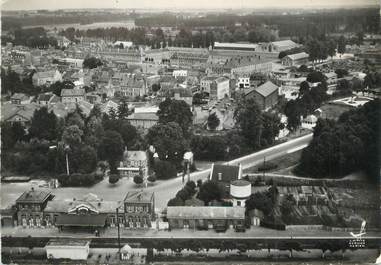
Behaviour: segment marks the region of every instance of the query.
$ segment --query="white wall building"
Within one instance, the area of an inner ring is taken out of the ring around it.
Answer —
[[[172,76],[176,77],[174,78],[181,77],[186,77],[188,75],[188,71],[186,70],[174,70],[172,74]]]
[[[71,239],[61,239],[57,240],[51,239],[45,247],[48,259],[60,259],[81,260],[85,260],[88,258],[90,247],[89,249],[90,241],[79,240]]]

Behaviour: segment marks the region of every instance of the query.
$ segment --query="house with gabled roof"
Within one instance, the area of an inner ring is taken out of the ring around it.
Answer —
[[[62,103],[66,104],[67,103],[76,103],[80,101],[84,101],[85,97],[85,89],[77,88],[73,88],[75,89],[62,89],[61,92],[61,99]]]
[[[258,87],[251,88],[245,91],[245,98],[254,98],[255,101],[261,110],[265,110],[269,109],[277,104],[279,100],[279,87],[271,82],[272,81],[267,81],[267,82],[263,84]]]
[[[62,81],[62,77],[61,73],[57,70],[51,70],[47,71],[39,71],[35,73],[32,77],[32,81],[34,86],[50,85],[58,81]]]
[[[300,65],[307,64],[309,59],[309,54],[305,53],[306,52],[302,52],[300,53],[287,55],[281,59],[281,61],[282,65],[289,66],[295,66]]]

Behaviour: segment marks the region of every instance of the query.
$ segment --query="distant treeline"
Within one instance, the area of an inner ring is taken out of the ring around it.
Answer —
[[[366,8],[362,9],[346,9],[329,11],[325,10],[315,13],[292,15],[278,15],[256,14],[241,16],[230,14],[210,15],[200,18],[185,18],[168,13],[138,18],[134,21],[137,26],[164,26],[171,27],[175,26],[180,27],[207,27],[211,26],[220,27],[232,27],[238,22],[244,25],[252,26],[264,24],[269,25],[276,25],[280,31],[280,36],[289,36],[293,37],[308,36],[317,36],[328,33],[344,31],[351,32],[378,32],[379,28],[379,9],[375,8]]]
[[[23,17],[7,16],[2,17],[2,30],[12,30],[26,26],[48,25],[61,24],[71,24],[75,23],[84,24],[89,24],[97,22],[113,22],[122,21],[130,19],[133,19],[133,16],[126,14],[115,14],[105,13],[93,15],[89,15],[86,11],[85,13],[73,13],[66,15],[46,15],[32,16],[24,15]]]

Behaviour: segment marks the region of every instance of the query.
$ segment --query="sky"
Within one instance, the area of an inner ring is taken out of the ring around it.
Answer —
[[[172,10],[179,9],[191,9],[214,8],[220,8],[224,9],[231,8],[256,8],[279,7],[336,7],[374,5],[379,5],[381,0],[211,0],[207,1],[203,0],[0,0],[2,4],[1,9],[4,10],[28,10],[47,9],[51,10],[58,9],[71,9],[94,8],[145,8],[150,9],[155,8]]]

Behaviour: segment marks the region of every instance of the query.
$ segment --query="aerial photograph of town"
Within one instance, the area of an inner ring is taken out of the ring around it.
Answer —
[[[381,144],[381,0],[108,0],[1,0],[1,109],[0,264],[15,265],[93,265],[149,264],[154,265],[344,265],[381,264],[380,186]]]

